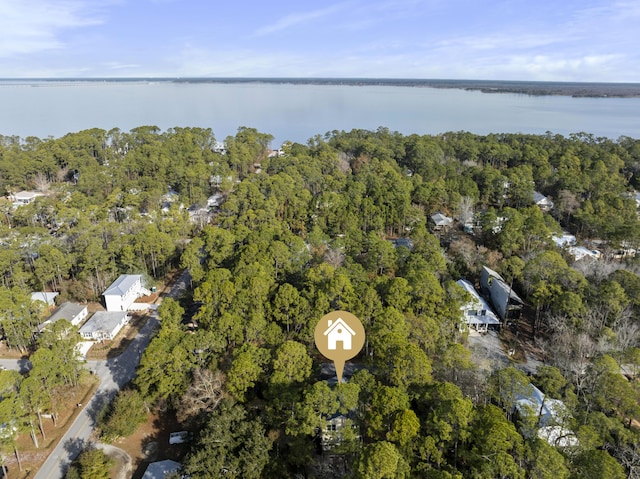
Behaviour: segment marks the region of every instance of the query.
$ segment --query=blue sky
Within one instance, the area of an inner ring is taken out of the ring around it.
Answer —
[[[425,78],[640,82],[640,0],[557,0],[354,0],[338,1],[271,0],[0,0],[0,77],[132,77],[141,76]]]

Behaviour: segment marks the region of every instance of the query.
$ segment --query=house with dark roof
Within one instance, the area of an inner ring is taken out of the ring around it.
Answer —
[[[102,293],[105,301],[105,306],[107,311],[127,311],[130,305],[137,299],[142,296],[150,294],[150,292],[142,286],[142,275],[123,274],[115,281]]]
[[[481,292],[484,296],[489,297],[494,308],[501,320],[506,322],[509,319],[516,319],[520,317],[521,311],[524,305],[524,302],[513,289],[511,284],[507,284],[503,278],[495,271],[483,265],[480,278]]]

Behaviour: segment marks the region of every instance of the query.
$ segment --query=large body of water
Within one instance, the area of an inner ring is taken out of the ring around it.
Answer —
[[[0,86],[0,135],[59,137],[67,133],[92,128],[129,130],[141,125],[154,125],[163,129],[188,126],[211,128],[218,141],[234,134],[241,125],[274,135],[274,147],[287,140],[304,143],[311,137],[334,130],[375,129],[382,126],[404,134],[433,134],[463,130],[478,134],[501,133],[567,134],[581,132],[615,139],[621,136],[640,138],[640,98],[575,98],[567,96],[535,96],[507,93],[491,94],[473,91],[404,86],[366,85],[328,85],[248,82],[229,83],[125,82],[19,82],[1,81]]]

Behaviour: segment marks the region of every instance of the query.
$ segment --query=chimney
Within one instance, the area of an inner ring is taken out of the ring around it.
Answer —
[[[332,320],[328,320],[328,327],[332,327],[331,326],[333,322]]]

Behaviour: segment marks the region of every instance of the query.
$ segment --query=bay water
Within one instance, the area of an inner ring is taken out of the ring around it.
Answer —
[[[151,81],[47,81],[0,81],[0,135],[12,136],[60,137],[67,133],[92,128],[129,130],[137,126],[154,125],[164,130],[174,127],[211,127],[217,140],[233,135],[240,126],[252,127],[274,136],[273,147],[278,147],[285,141],[305,143],[310,138],[334,130],[371,129],[382,127],[405,134],[434,134],[463,130],[478,134],[499,133],[568,134],[581,132],[616,139],[622,135],[640,139],[640,98],[575,98],[567,96],[536,96],[411,86],[363,85],[331,85],[247,82],[228,83]]]

